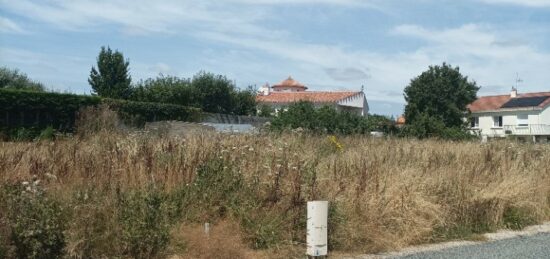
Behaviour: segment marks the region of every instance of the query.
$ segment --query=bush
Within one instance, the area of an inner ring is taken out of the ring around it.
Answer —
[[[44,86],[42,83],[35,81],[31,79],[25,74],[16,69],[10,69],[6,67],[0,67],[0,88],[11,89],[27,90],[32,91],[44,91]]]
[[[48,126],[48,127],[41,131],[41,132],[38,138],[41,140],[52,140],[54,137],[55,131],[52,126]]]
[[[444,123],[437,118],[428,116],[427,114],[422,114],[417,117],[415,122],[406,125],[400,132],[401,136],[408,137],[415,137],[420,139],[431,138],[437,138],[449,140],[469,140],[475,138],[476,136],[472,134],[464,127],[446,127]]]
[[[149,190],[147,191],[134,191],[120,194],[118,198],[119,220],[122,225],[122,240],[126,253],[135,258],[149,258],[157,256],[167,245],[169,241],[169,222],[167,217],[166,202],[166,197],[160,192],[156,190]]]
[[[255,115],[256,111],[256,92],[250,87],[244,90],[238,89],[235,85],[233,81],[228,79],[224,76],[205,72],[199,72],[191,79],[160,75],[156,78],[151,78],[144,81],[140,81],[133,89],[130,99],[134,101],[147,102],[154,102],[196,107],[207,112],[228,114],[245,115]]]
[[[171,104],[154,103],[144,102],[139,102],[111,99],[104,99],[103,102],[111,109],[117,111],[122,120],[127,124],[141,127],[147,122],[168,120],[191,121],[198,121],[201,117],[201,113],[200,109],[194,108]]]
[[[120,120],[118,115],[115,111],[111,110],[108,106],[103,104],[104,105],[86,107],[82,109],[78,112],[76,124],[76,132],[80,137],[94,134],[102,131],[107,132],[114,132],[118,130],[120,126]]]
[[[272,130],[280,131],[286,129],[295,129],[299,128],[311,131],[317,133],[340,134],[367,134],[373,131],[381,131],[387,133],[392,133],[396,131],[394,124],[390,119],[380,115],[370,115],[365,117],[352,113],[343,111],[339,111],[330,106],[326,106],[316,109],[313,103],[306,101],[300,101],[289,106],[288,109],[280,111],[276,117],[272,120],[271,125]],[[261,114],[265,113],[261,111]]]
[[[212,222],[222,217],[226,216],[231,209],[239,207],[239,202],[240,198],[245,198],[239,196],[242,192],[244,185],[241,174],[235,171],[221,159],[212,159],[205,162],[199,167],[192,183],[181,188],[175,195],[174,199],[180,215],[185,209],[185,216],[187,219],[201,223],[208,222]]]
[[[21,186],[17,186],[5,189],[9,193],[7,194],[8,214],[8,222],[11,233],[10,241],[15,248],[15,252],[18,258],[60,258],[64,255],[65,237],[63,232],[65,229],[65,221],[63,217],[61,206],[55,201],[49,198],[39,186],[39,181],[35,181],[31,183],[26,182]]]

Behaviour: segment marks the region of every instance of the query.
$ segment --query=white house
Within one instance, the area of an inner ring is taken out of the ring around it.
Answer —
[[[550,137],[550,92],[543,92],[518,94],[516,89],[513,89],[509,95],[487,96],[481,97],[468,106],[471,112],[470,125],[473,130],[486,137],[504,137],[508,136],[523,137],[527,137],[535,141],[548,141]]]
[[[348,111],[363,116],[367,116],[369,109],[368,103],[363,90],[355,92],[353,91],[307,91],[308,87],[289,77],[287,79],[271,87],[267,84],[261,88],[256,99],[257,103],[271,106],[276,111],[283,109],[293,103],[300,101],[309,101],[313,103],[315,107],[321,107],[326,105],[335,107],[338,111]]]

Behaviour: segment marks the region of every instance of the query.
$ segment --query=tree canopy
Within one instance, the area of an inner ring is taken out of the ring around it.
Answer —
[[[464,118],[468,111],[466,106],[476,99],[477,92],[479,88],[474,81],[469,81],[467,76],[463,76],[460,72],[459,68],[444,63],[440,66],[430,66],[428,70],[424,72],[419,76],[411,80],[410,84],[404,89],[404,96],[407,103],[405,110],[405,116],[407,123],[408,131],[419,137],[437,136],[441,135],[441,131],[446,129],[465,130],[465,124]]]
[[[392,133],[396,131],[394,124],[389,118],[379,115],[370,115],[366,117],[351,113],[338,111],[334,106],[324,106],[316,109],[312,103],[307,101],[301,101],[290,105],[286,109],[282,110],[273,118],[271,126],[273,130],[293,129],[300,128],[317,133],[342,134],[368,134],[372,131],[382,131],[386,133]]]
[[[88,81],[94,92],[100,96],[104,97],[120,99],[127,99],[131,93],[131,78],[129,74],[129,61],[124,59],[123,54],[117,50],[113,51],[108,47],[102,47],[97,59],[97,67],[92,67]]]
[[[192,79],[161,75],[156,78],[152,78],[139,82],[134,86],[130,99],[137,101],[168,103],[200,108],[205,112],[245,115],[254,115],[256,112],[255,90],[251,87],[243,90],[237,88],[232,81],[223,76],[205,72],[198,72]]]
[[[44,85],[41,83],[33,80],[29,78],[26,74],[22,73],[17,69],[10,69],[6,67],[0,67],[0,88],[9,89],[27,90],[36,91],[44,91]]]

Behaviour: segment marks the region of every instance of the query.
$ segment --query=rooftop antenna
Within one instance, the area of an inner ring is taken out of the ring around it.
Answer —
[[[519,83],[521,83],[524,81],[519,77],[519,73],[516,73],[515,88],[513,89],[517,90],[519,85]]]

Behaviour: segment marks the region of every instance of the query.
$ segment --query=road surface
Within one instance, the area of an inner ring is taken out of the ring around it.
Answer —
[[[427,251],[401,256],[393,256],[388,258],[413,259],[424,259],[447,258],[451,259],[458,258],[488,259],[503,258],[550,258],[550,233],[538,233],[538,234],[527,236],[520,236],[512,238],[470,245],[454,247],[435,251]]]

